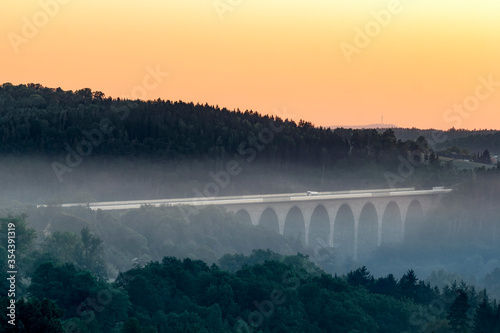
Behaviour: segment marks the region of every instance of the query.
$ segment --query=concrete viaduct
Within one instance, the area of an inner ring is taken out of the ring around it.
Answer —
[[[225,207],[227,211],[235,213],[241,220],[259,226],[287,237],[299,240],[309,247],[329,247],[334,249],[339,257],[364,260],[378,246],[396,244],[410,238],[426,215],[439,201],[442,196],[452,190],[441,187],[436,187],[431,190],[417,190],[413,188],[327,192],[298,193],[244,196],[201,198],[107,202],[83,204],[63,204],[62,207],[80,206],[85,205],[94,210],[118,210],[139,208],[143,205],[160,206],[198,206],[216,205]]]

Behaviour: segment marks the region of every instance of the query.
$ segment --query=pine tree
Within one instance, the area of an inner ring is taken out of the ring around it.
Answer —
[[[429,165],[435,168],[439,168],[440,166],[439,156],[432,151],[430,155],[429,156]]]
[[[372,284],[373,284],[374,279],[367,269],[366,266],[364,266],[354,271],[352,271],[347,274],[348,282],[353,285],[359,285],[367,287]]]
[[[493,310],[485,292],[485,297],[483,298],[483,302],[479,305],[476,311],[474,318],[474,333],[493,332],[494,326],[494,322]]]
[[[493,331],[493,333],[500,333],[500,304],[497,305],[497,303],[495,299],[493,302],[492,308],[494,313],[493,316],[493,324],[492,324],[494,328]]]
[[[413,269],[409,269],[402,277],[399,282],[400,289],[402,296],[409,297],[407,298],[415,299],[417,295],[417,287],[418,279]]]
[[[491,164],[491,156],[490,152],[486,149],[485,150],[483,153],[481,158],[483,163],[487,164]]]
[[[467,332],[470,328],[469,324],[469,320],[467,316],[467,312],[470,307],[468,303],[468,298],[467,294],[460,289],[455,292],[459,294],[458,295],[453,303],[450,308],[449,313],[447,318],[455,333],[460,333]]]

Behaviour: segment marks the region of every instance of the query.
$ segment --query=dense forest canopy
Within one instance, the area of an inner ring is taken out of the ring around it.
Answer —
[[[105,98],[102,93],[84,89],[75,92],[49,88],[34,84],[16,86],[5,84],[0,88],[1,128],[0,136],[2,153],[66,154],[70,150],[86,150],[82,141],[89,141],[94,145],[90,148],[95,155],[111,155],[154,156],[158,158],[230,158],[240,155],[249,160],[257,157],[271,162],[334,163],[349,156],[363,160],[373,156],[378,161],[385,161],[399,151],[406,151],[409,147],[396,139],[392,130],[380,135],[375,131],[340,129],[334,130],[314,127],[306,121],[296,122],[262,115],[252,111],[231,111],[205,105],[160,100],[152,101],[135,101]]]
[[[437,145],[436,148],[440,150],[451,147],[461,147],[462,149],[466,149],[472,153],[478,153],[482,152],[486,149],[495,154],[500,154],[500,132],[496,131],[493,133],[483,134],[483,135],[476,133],[468,133],[468,135],[463,137],[458,137],[451,140],[446,141]]]
[[[433,130],[401,129],[385,130],[385,135],[372,130],[362,130],[317,128],[302,120],[297,124],[291,120],[259,115],[252,111],[231,111],[205,105],[160,100],[152,101],[135,101],[106,98],[103,93],[86,88],[74,92],[44,87],[38,84],[19,85],[15,86],[5,82],[0,88],[1,131],[2,153],[38,153],[61,154],[67,151],[66,144],[75,149],[82,140],[88,139],[94,143],[99,142],[91,151],[95,154],[129,154],[152,155],[169,158],[210,156],[215,157],[233,156],[240,153],[242,144],[252,137],[256,142],[254,149],[268,142],[257,142],[270,140],[270,148],[260,155],[268,159],[286,160],[290,159],[300,162],[310,161],[317,162],[318,158],[333,162],[351,155],[358,156],[373,156],[380,160],[387,157],[383,152],[391,149],[405,150],[404,142],[408,140],[416,141],[422,135],[432,143],[442,144],[446,140],[457,140],[473,133],[477,136],[488,134],[483,140],[483,145],[499,132],[489,130],[473,132],[453,129],[446,132]],[[269,132],[262,130],[270,128],[280,133],[279,137],[269,137]],[[97,136],[99,130],[103,137]]]
[[[396,150],[408,150],[410,144],[421,136],[431,143],[442,145],[445,140],[466,140],[473,132],[453,129],[446,132],[434,130],[402,129],[397,128],[386,130],[382,133],[372,130],[333,129],[312,126],[309,122],[301,120],[298,124],[291,120],[259,115],[258,112],[233,110],[197,104],[159,100],[153,101],[135,101],[106,98],[103,93],[86,88],[74,92],[45,87],[38,84],[17,85],[6,83],[0,86],[0,125],[1,153],[66,154],[69,148],[76,149],[86,140],[93,143],[92,154],[119,155],[139,155],[171,158],[180,157],[212,157],[216,158],[231,157],[250,147],[259,150],[262,144],[270,146],[258,157],[270,160],[293,160],[299,162],[334,162],[349,156],[360,158],[374,157],[378,161],[386,160]],[[489,144],[498,131],[476,131],[476,141]],[[253,153],[243,153],[252,159]]]

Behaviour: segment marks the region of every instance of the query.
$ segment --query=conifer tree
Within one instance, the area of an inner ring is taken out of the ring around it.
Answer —
[[[455,292],[458,294],[455,300],[451,306],[449,312],[447,319],[452,327],[454,332],[461,333],[468,332],[470,327],[469,324],[469,320],[467,316],[467,312],[470,307],[468,303],[468,298],[467,294],[460,289]]]
[[[494,326],[494,321],[493,310],[485,292],[485,298],[484,296],[483,301],[476,310],[474,318],[474,333],[493,332]]]

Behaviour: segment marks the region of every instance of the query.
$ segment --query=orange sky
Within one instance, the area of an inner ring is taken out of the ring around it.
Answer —
[[[386,1],[372,0],[147,0],[46,0],[34,1],[0,0],[0,81],[16,84],[32,82],[72,90],[88,87],[114,97],[137,96],[197,102],[256,111],[310,121],[316,125],[358,125],[378,123],[383,113],[385,122],[407,127],[432,128],[500,128],[500,1],[496,0],[417,0]],[[165,73],[157,84],[147,75],[156,68]],[[385,21],[378,23],[372,13],[379,13]],[[358,36],[359,31],[368,36]]]

